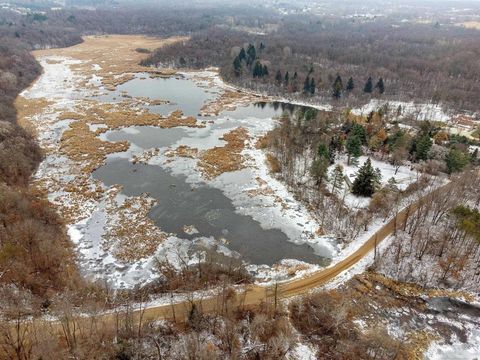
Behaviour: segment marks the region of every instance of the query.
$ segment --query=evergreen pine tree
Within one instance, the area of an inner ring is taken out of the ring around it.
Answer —
[[[298,76],[297,72],[295,71],[294,75],[293,76],[293,80],[297,80]]]
[[[260,62],[260,61],[257,60],[254,67],[253,72],[253,77],[255,78],[259,78],[263,76],[263,67]]]
[[[446,156],[445,159],[446,164],[448,173],[450,174],[461,171],[468,163],[469,161],[469,156],[457,149],[452,148]]]
[[[304,82],[304,84],[303,89],[304,93],[309,93],[310,91],[310,80],[309,76],[307,76]]]
[[[313,108],[308,108],[304,113],[304,118],[305,122],[308,122],[315,118],[317,115],[317,110]]]
[[[354,82],[352,77],[350,77],[347,83],[347,85],[346,90],[348,91],[352,91],[354,88]]]
[[[282,81],[282,75],[280,70],[277,70],[277,72],[275,78],[275,79],[277,83],[277,85],[281,85]]]
[[[247,51],[248,58],[250,59],[253,64],[254,59],[255,61],[256,59],[256,50],[254,45],[250,44],[249,45]]]
[[[353,158],[357,158],[362,155],[361,147],[362,143],[359,137],[352,132],[350,132],[347,139],[346,146],[347,153],[348,155],[348,159],[347,164],[350,165],[352,156]]]
[[[433,143],[428,134],[425,134],[423,137],[418,140],[415,147],[416,151],[416,156],[417,160],[427,160],[428,158],[429,152],[431,148]]]
[[[338,74],[333,84],[333,89],[332,96],[337,99],[340,98],[343,90],[343,83],[341,78]]]
[[[394,191],[398,191],[398,187],[397,184],[398,184],[395,178],[396,177],[391,177],[388,181],[388,187],[389,189]]]
[[[373,91],[373,82],[371,77],[369,77],[364,87],[364,92],[367,93],[372,93]]]
[[[323,157],[329,160],[330,160],[329,151],[328,147],[325,143],[321,142],[318,146],[317,150],[317,154],[319,157]]]
[[[247,56],[244,48],[242,47],[238,56],[239,60],[242,61],[246,60]]]
[[[266,65],[263,65],[262,72],[262,76],[261,74],[262,78],[264,76],[268,76],[269,74],[269,73],[268,69]]]
[[[375,191],[375,187],[377,176],[373,167],[372,167],[370,158],[368,158],[364,164],[359,170],[356,178],[353,183],[352,190],[352,194],[359,196],[365,196],[369,197],[373,195]]]
[[[316,90],[316,87],[314,78],[312,76],[310,83],[309,90],[311,95],[314,95]]]
[[[361,124],[355,123],[354,123],[350,131],[350,133],[351,133],[358,137],[363,145],[365,145],[367,142],[367,138],[365,129]]]
[[[332,186],[331,192],[334,194],[338,194],[339,193],[343,190],[344,184],[344,178],[343,167],[339,164],[334,167],[335,168],[331,171],[330,178]]]
[[[328,179],[328,169],[329,163],[328,159],[327,159],[323,157],[319,157],[313,161],[310,171],[312,177],[316,180],[316,184],[319,185],[323,183],[323,181]]]
[[[328,150],[330,162],[332,165],[335,161],[336,153],[337,150],[341,150],[341,145],[339,142],[339,141],[338,137],[334,136],[330,141],[328,148]]]
[[[248,45],[247,52],[246,63],[249,67],[250,69],[253,63],[254,65],[254,61],[257,59],[256,52],[254,45],[250,44]]]
[[[328,168],[330,161],[329,159],[328,146],[323,142],[318,145],[316,158],[312,164],[311,170],[311,175],[316,181],[318,185],[328,178]],[[305,114],[305,118],[311,118],[316,115],[316,111],[313,111],[314,114],[310,115],[308,114],[309,110],[314,110],[309,108]]]
[[[384,78],[380,78],[377,83],[376,86],[376,88],[378,88],[380,94],[383,94],[385,91],[385,87],[383,79]]]
[[[285,74],[284,80],[285,86],[287,86],[288,88],[289,82],[289,74],[288,70]]]

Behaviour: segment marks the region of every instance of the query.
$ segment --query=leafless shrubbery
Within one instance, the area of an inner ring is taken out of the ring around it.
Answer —
[[[352,321],[354,317],[358,315],[359,308],[346,293],[340,293],[336,291],[330,291],[308,296],[292,303],[290,309],[292,324],[305,338],[317,345],[318,349],[317,357],[328,359],[396,359],[407,359],[402,344],[388,335],[385,330],[372,331],[365,334],[360,331]]]
[[[477,238],[459,225],[459,220],[452,211],[459,206],[468,206],[473,209],[479,209],[480,201],[480,191],[478,185],[478,171],[472,170],[461,174],[453,178],[451,186],[442,191],[432,193],[421,205],[416,214],[409,217],[405,225],[382,256],[379,266],[380,271],[396,279],[403,281],[415,282],[423,286],[437,286],[478,291],[480,258],[480,244]],[[479,224],[472,223],[467,225],[475,228]]]
[[[156,267],[159,275],[158,279],[147,285],[145,289],[150,293],[168,293],[174,291],[191,291],[198,290],[220,285],[225,286],[235,284],[244,284],[249,283],[253,280],[241,260],[218,253],[212,250],[205,250],[196,252],[198,260],[197,264],[188,264],[187,260],[178,255],[178,260],[181,265],[179,269],[174,266],[166,260],[157,260]]]

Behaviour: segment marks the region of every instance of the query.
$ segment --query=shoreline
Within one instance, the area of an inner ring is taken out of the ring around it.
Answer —
[[[104,258],[97,269],[106,268],[111,272],[115,262],[111,257],[111,250],[120,246],[125,249],[135,247],[129,252],[140,257],[128,267],[153,266],[153,258],[141,256],[145,243],[159,244],[164,243],[184,249],[186,244],[180,239],[165,240],[170,237],[145,217],[156,201],[148,197],[130,197],[134,205],[127,205],[127,198],[114,188],[110,189],[91,176],[92,172],[104,163],[109,156],[120,152],[135,153],[133,144],[103,141],[98,137],[108,130],[121,129],[131,126],[156,126],[161,128],[165,118],[140,110],[141,117],[137,115],[141,105],[133,103],[135,99],[127,99],[118,104],[95,102],[89,98],[98,91],[105,92],[106,86],[96,88],[95,82],[103,84],[96,73],[104,71],[95,65],[98,58],[85,62],[62,53],[86,45],[83,43],[70,48],[42,51],[41,56],[37,53],[37,58],[43,65],[42,75],[27,89],[20,94],[17,102],[26,107],[33,102],[48,98],[49,102],[41,110],[21,114],[22,122],[36,127],[40,135],[38,142],[46,152],[46,158],[39,166],[34,178],[34,185],[45,193],[67,222],[69,234],[87,263],[92,264],[92,253],[102,253]],[[222,94],[206,106],[205,112],[219,112],[252,103],[259,97],[239,92],[240,96],[221,100],[232,88],[224,83],[215,72],[208,80],[221,87]],[[98,220],[98,216],[113,219],[107,229],[99,230],[87,249],[82,242],[88,224]],[[186,126],[191,128],[206,123],[206,119],[191,120],[174,115],[175,121],[166,127]],[[300,276],[306,271],[294,261],[286,259],[279,269],[286,275],[292,267],[301,269],[295,276]],[[140,230],[133,223],[144,228],[146,219],[148,227],[137,233],[142,235],[134,242],[117,234],[132,233],[132,229]],[[197,77],[212,69],[187,74],[194,82],[203,81]],[[139,272],[133,271],[125,276],[135,284]],[[259,266],[269,279],[272,267],[265,273],[265,267]],[[318,270],[317,266],[309,265],[307,272]],[[109,244],[102,244],[105,237],[110,239]],[[83,274],[87,270],[84,264],[80,266]],[[212,104],[218,108],[214,111],[208,108]],[[142,68],[140,73],[149,73]],[[271,101],[262,96],[261,100]],[[58,83],[63,85],[58,91]],[[177,73],[169,70],[171,75]]]

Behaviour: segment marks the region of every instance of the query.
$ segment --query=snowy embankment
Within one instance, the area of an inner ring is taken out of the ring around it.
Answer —
[[[424,355],[425,360],[476,360],[480,358],[480,324],[478,323],[462,321],[457,323],[457,327],[463,329],[467,334],[468,342],[462,341],[455,336],[454,336],[448,341],[435,341],[431,343]],[[448,319],[447,321],[452,321]]]
[[[445,112],[439,104],[427,103],[420,103],[396,101],[391,101],[375,99],[372,99],[369,103],[359,108],[352,109],[351,112],[355,115],[359,115],[366,116],[373,111],[376,111],[382,107],[388,107],[389,110],[399,115],[399,117],[410,117],[418,121],[426,121],[424,120],[446,122],[451,120],[451,116]]]

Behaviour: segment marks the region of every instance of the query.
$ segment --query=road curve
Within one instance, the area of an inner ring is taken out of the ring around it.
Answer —
[[[186,319],[194,303],[202,312],[217,312],[221,313],[229,309],[241,307],[252,307],[257,306],[264,302],[272,302],[303,294],[327,283],[343,272],[351,268],[372,251],[386,238],[404,225],[409,217],[417,211],[419,207],[438,192],[448,191],[450,183],[438,188],[398,212],[396,216],[386,223],[367,240],[353,253],[337,263],[331,266],[308,275],[303,278],[282,282],[275,286],[248,285],[234,293],[222,294],[195,301],[185,301],[174,304],[150,307],[140,311],[143,320],[168,319],[179,321]]]

